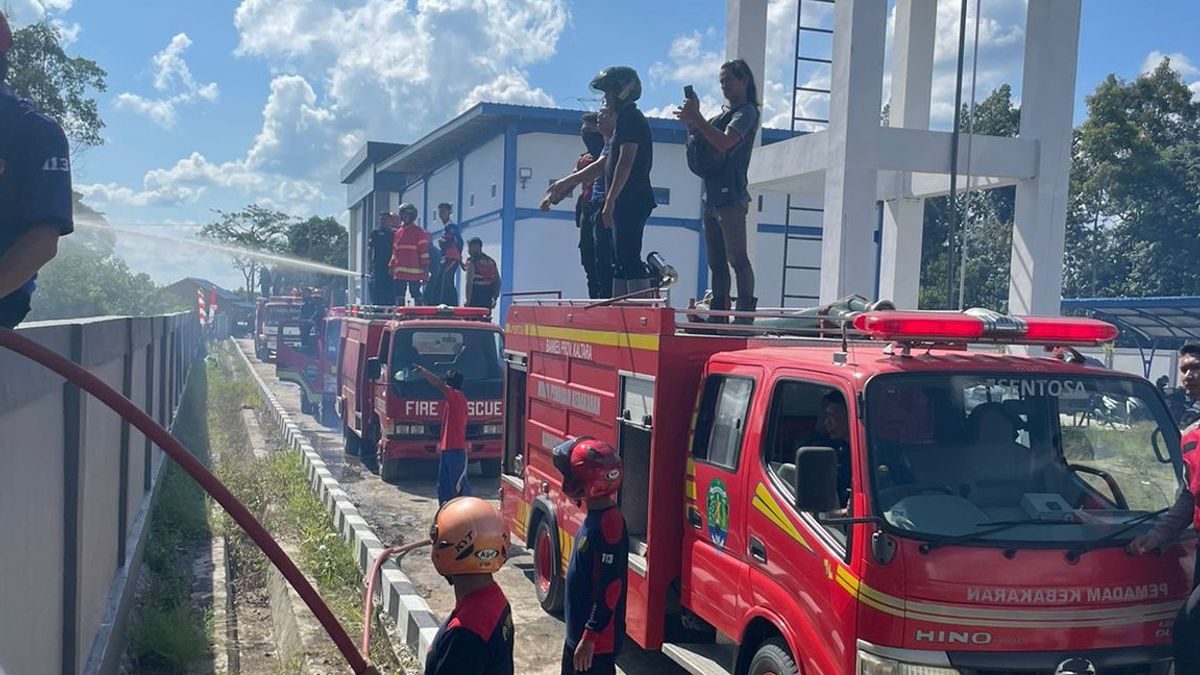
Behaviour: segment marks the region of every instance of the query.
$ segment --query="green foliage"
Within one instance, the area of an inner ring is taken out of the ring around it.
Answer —
[[[1200,293],[1200,272],[1192,262],[1200,251],[1200,105],[1166,58],[1154,70],[1128,82],[1111,75],[1087,98],[1088,118],[1077,131],[1074,145],[1071,198],[1066,251],[1067,267],[1064,282],[1065,296],[1116,296],[1191,295]]]
[[[348,231],[333,218],[313,216],[306,220],[293,223],[288,227],[286,252],[293,257],[338,267],[345,268],[348,260]],[[282,287],[302,287],[307,286],[324,288],[329,298],[330,291],[340,283],[344,287],[342,277],[276,268],[274,281]]]
[[[123,260],[116,256],[82,246],[66,248],[39,272],[30,320],[46,320],[111,315],[145,316],[184,309],[175,301],[158,294],[158,288],[147,274],[133,274]]]
[[[104,143],[101,133],[105,125],[100,117],[94,93],[102,93],[107,90],[106,71],[92,60],[66,55],[58,29],[47,21],[25,27],[14,32],[13,48],[9,55],[10,69],[7,81],[17,95],[30,100],[43,112],[58,121],[75,147],[93,147]]]
[[[253,251],[272,253],[282,253],[286,248],[286,235],[291,219],[287,214],[253,204],[234,212],[217,211],[218,220],[201,228],[201,236]],[[250,255],[233,255],[233,266],[243,275],[246,289],[253,296],[257,275],[264,265],[260,258]]]
[[[953,252],[956,270],[954,284],[958,288],[957,268],[961,260],[963,238],[966,244],[967,258],[964,285],[964,306],[978,306],[1005,311],[1007,303],[1015,188],[1009,187],[973,192],[969,197],[959,193],[952,212],[949,196],[926,200],[922,248],[923,252],[919,305],[924,308],[957,307],[957,291],[947,302],[946,287],[948,252]],[[980,135],[1013,136],[1019,131],[1020,111],[1013,104],[1011,87],[1005,83],[977,105],[972,133]],[[950,242],[950,231],[961,232],[964,213],[969,213],[964,236]],[[970,109],[964,105],[961,124],[965,134]],[[966,187],[966,180],[960,177],[959,191]]]

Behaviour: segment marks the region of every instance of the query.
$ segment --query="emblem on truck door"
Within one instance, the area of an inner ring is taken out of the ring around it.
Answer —
[[[723,481],[719,479],[714,479],[710,482],[706,497],[707,525],[708,533],[713,544],[719,548],[725,548],[729,523],[729,499],[726,487]]]

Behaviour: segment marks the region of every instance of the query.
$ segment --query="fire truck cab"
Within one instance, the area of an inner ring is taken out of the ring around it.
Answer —
[[[515,536],[533,552],[537,596],[548,611],[561,606],[565,566],[585,512],[563,494],[549,451],[563,440],[588,434],[614,444],[626,465],[619,501],[630,535],[627,632],[642,648],[661,651],[693,673],[920,675],[1095,672],[1127,675],[1168,673],[1171,621],[1191,587],[1193,543],[1171,545],[1159,555],[1129,556],[1123,546],[1150,528],[1173,501],[1182,473],[1177,431],[1157,391],[1142,378],[1041,356],[1041,345],[1093,345],[1113,340],[1115,327],[1089,319],[1012,317],[974,310],[964,313],[876,311],[829,313],[762,312],[751,326],[696,324],[656,300],[598,306],[566,301],[515,302],[507,321],[505,459],[501,483],[502,507]],[[987,345],[1038,346],[1033,355],[1004,354]],[[1128,412],[1120,421],[1096,412],[1114,405]]]
[[[316,416],[321,423],[327,426],[336,427],[337,423],[336,405],[338,352],[341,342],[341,324],[348,311],[344,307],[335,307],[328,310],[323,319],[316,321],[288,319],[281,322],[277,331],[276,377],[282,381],[293,383],[300,387],[302,412]]]
[[[353,307],[343,323],[340,351],[338,409],[344,425],[345,450],[389,481],[397,479],[404,460],[436,457],[441,429],[441,394],[410,368],[417,363],[441,377],[455,369],[464,376],[463,392],[468,400],[467,449],[469,461],[480,463],[484,476],[495,478],[500,473],[503,374],[502,363],[503,333],[490,319],[490,309],[441,307]]]
[[[264,362],[272,362],[276,355],[279,326],[283,321],[298,318],[303,301],[299,295],[296,296],[273,296],[257,303],[256,313],[255,352],[259,359]]]

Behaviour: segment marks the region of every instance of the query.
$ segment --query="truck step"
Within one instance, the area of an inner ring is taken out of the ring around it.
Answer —
[[[663,643],[662,652],[672,660],[693,675],[728,675],[733,672],[736,655],[736,646],[729,644],[699,643],[682,644],[678,643]]]

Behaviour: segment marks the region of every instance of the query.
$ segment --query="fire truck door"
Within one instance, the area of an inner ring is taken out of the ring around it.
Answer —
[[[744,533],[746,510],[750,500],[745,493],[744,472],[739,470],[739,462],[744,463],[741,451],[760,369],[751,367],[729,367],[718,364],[712,367],[703,387],[690,460],[694,473],[694,501],[688,504],[684,556],[683,595],[691,609],[726,634],[735,634],[741,612],[739,586],[747,565],[747,546]]]

